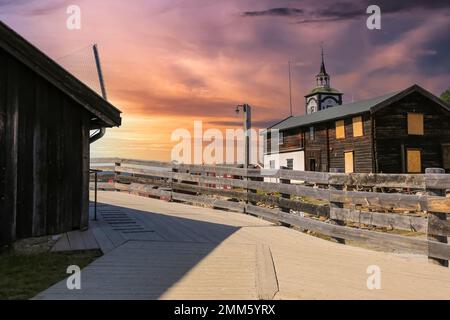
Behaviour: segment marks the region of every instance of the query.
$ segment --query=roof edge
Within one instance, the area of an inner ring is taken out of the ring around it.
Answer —
[[[263,134],[274,127],[275,126],[291,118],[293,118],[292,114],[291,116],[286,117],[286,118],[279,121],[275,123],[262,132],[262,134]]]
[[[106,127],[113,127],[121,125],[121,119],[120,115],[122,112],[77,78],[11,28],[0,20],[0,46],[14,58],[18,60],[40,76],[44,78],[79,104],[104,122]],[[33,60],[28,56],[34,55]]]
[[[450,112],[450,105],[441,99],[417,84],[415,84],[385,100],[374,106],[370,108],[370,112],[373,113],[377,112],[389,105],[400,100],[414,92],[418,92],[440,105],[448,111]]]

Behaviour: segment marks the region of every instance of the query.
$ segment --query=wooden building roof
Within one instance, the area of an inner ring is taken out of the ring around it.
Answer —
[[[289,117],[270,127],[266,130],[274,129],[272,130],[285,130],[297,127],[306,126],[327,121],[335,120],[368,112],[373,113],[384,107],[389,105],[414,92],[418,92],[439,104],[444,108],[450,111],[450,107],[447,103],[416,84],[404,90],[388,94],[378,97],[333,107],[310,114],[299,116]]]
[[[115,107],[63,68],[53,60],[6,25],[0,20],[0,48],[4,50],[36,73],[44,78],[83,107],[93,114],[92,122],[92,126],[97,128],[102,127],[111,127],[120,126],[121,122],[121,111]]]

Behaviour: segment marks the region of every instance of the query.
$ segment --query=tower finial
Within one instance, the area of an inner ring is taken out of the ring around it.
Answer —
[[[324,61],[324,43],[322,40],[321,45],[321,63],[320,74],[325,75],[327,75]]]
[[[324,44],[323,46],[324,42],[322,40],[321,45],[321,54],[322,62],[324,65]]]

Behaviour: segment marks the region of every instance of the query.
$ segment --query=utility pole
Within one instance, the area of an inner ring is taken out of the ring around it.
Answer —
[[[94,44],[93,48],[96,65],[97,70],[100,84],[101,92],[102,90],[102,95],[105,100],[107,100],[107,95],[104,80],[101,66],[100,59],[99,55],[98,48],[97,44]]]
[[[107,101],[107,96],[106,89],[103,76],[102,68],[101,66],[99,53],[98,49],[97,44],[94,44],[93,47],[94,56],[98,75],[99,79],[99,82],[102,93],[103,98]],[[90,136],[90,140],[89,143],[91,144],[97,141],[102,138],[105,134],[106,132],[106,128],[102,128],[98,129],[94,134]]]
[[[292,118],[293,114],[292,97],[292,89],[291,72],[291,61],[288,61],[289,77],[289,91],[290,109],[290,115]]]

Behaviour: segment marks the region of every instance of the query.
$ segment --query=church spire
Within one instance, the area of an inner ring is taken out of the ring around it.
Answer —
[[[323,43],[321,46],[321,64],[320,73],[318,74],[325,75],[329,75],[326,72],[326,70],[324,60],[324,54]]]
[[[329,88],[330,86],[330,76],[327,74],[325,66],[324,58],[324,54],[323,43],[321,45],[321,65],[319,74],[316,77],[316,83],[317,87],[322,87]]]
[[[339,91],[331,87],[330,82],[330,77],[326,71],[324,57],[325,56],[324,51],[323,43],[321,43],[321,61],[320,72],[316,76],[316,86],[305,96],[306,108],[306,113],[309,114],[337,106],[342,104],[342,98],[343,94]]]

